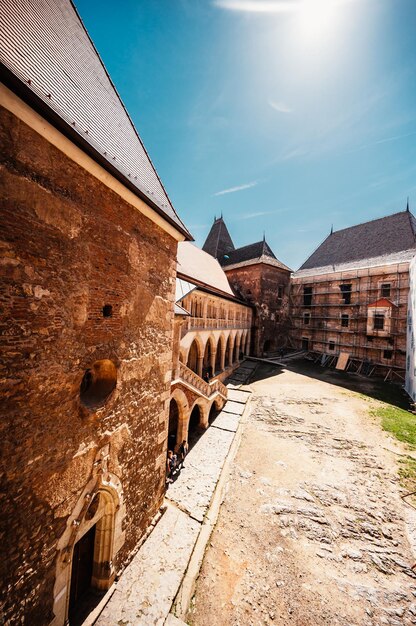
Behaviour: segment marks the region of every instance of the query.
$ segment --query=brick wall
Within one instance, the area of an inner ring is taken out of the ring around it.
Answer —
[[[96,451],[109,442],[109,470],[121,479],[126,515],[123,522],[125,540],[117,555],[116,569],[126,561],[163,499],[165,464],[159,461],[165,450],[172,358],[171,345],[176,249],[174,239],[7,111],[1,110],[0,129],[3,159],[1,165],[3,195],[1,272],[2,408],[1,432],[2,488],[1,522],[3,533],[1,568],[3,613],[2,623],[47,624],[53,619],[53,591],[57,557],[57,543],[67,525],[68,518],[91,474]],[[99,359],[111,359],[117,367],[117,386],[110,397],[99,410],[88,410],[80,401],[79,389],[85,370]],[[103,317],[103,306],[112,305],[111,317]]]
[[[255,306],[255,314],[253,320],[253,327],[251,353],[257,356],[263,356],[264,350],[271,351],[286,345],[289,325],[289,290],[290,272],[262,263],[228,269],[224,267],[228,279],[231,285],[238,290],[245,299]],[[282,298],[278,298],[279,286],[282,290]]]

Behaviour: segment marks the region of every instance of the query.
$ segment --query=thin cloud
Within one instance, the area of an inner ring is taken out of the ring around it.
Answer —
[[[278,160],[281,161],[286,161],[305,156],[309,153],[307,149],[304,147],[300,146],[283,154]]]
[[[214,0],[213,5],[219,8],[231,11],[248,13],[267,14],[292,13],[301,10],[305,3],[311,0],[225,0]],[[356,0],[332,0],[338,4],[345,4]]]
[[[247,189],[254,187],[258,185],[258,181],[254,181],[249,183],[248,183],[230,188],[214,193],[213,196],[219,196],[224,195],[229,193],[233,193]]]
[[[269,106],[280,113],[291,113],[293,109],[283,102],[277,102],[270,100],[268,102]]]
[[[292,2],[281,0],[276,1],[270,0],[215,0],[213,4],[217,7],[223,9],[234,11],[254,13],[286,13],[296,11],[299,7],[300,2]]]
[[[350,152],[354,152],[362,150],[372,146],[381,144],[398,140],[399,139],[405,138],[416,135],[416,131],[412,131],[414,132],[398,135],[392,136],[387,138],[368,143],[361,146]]]
[[[278,214],[283,213],[289,211],[289,208],[282,208],[284,209],[279,209],[271,211],[262,211],[243,214],[242,214],[238,216],[238,220],[235,220],[235,221],[252,219],[258,217],[268,215]]]

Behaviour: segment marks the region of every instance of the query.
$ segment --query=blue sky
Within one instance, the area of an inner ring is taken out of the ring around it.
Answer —
[[[223,214],[236,247],[266,238],[278,258],[295,270],[327,235],[333,223],[335,230],[405,209],[407,195],[412,209],[416,212],[416,0],[122,0],[75,0],[78,10],[138,130],[175,207],[201,246],[216,215]]]

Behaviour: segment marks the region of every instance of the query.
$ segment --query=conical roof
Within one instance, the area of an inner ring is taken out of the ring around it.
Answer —
[[[215,220],[206,239],[202,249],[217,259],[222,263],[224,256],[233,251],[235,247],[222,216]]]

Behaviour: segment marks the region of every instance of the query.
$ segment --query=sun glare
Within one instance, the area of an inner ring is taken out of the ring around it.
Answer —
[[[325,43],[325,41],[333,36],[338,25],[339,11],[339,2],[336,0],[305,0],[298,5],[297,20],[297,27],[301,40],[306,44],[316,44]]]

